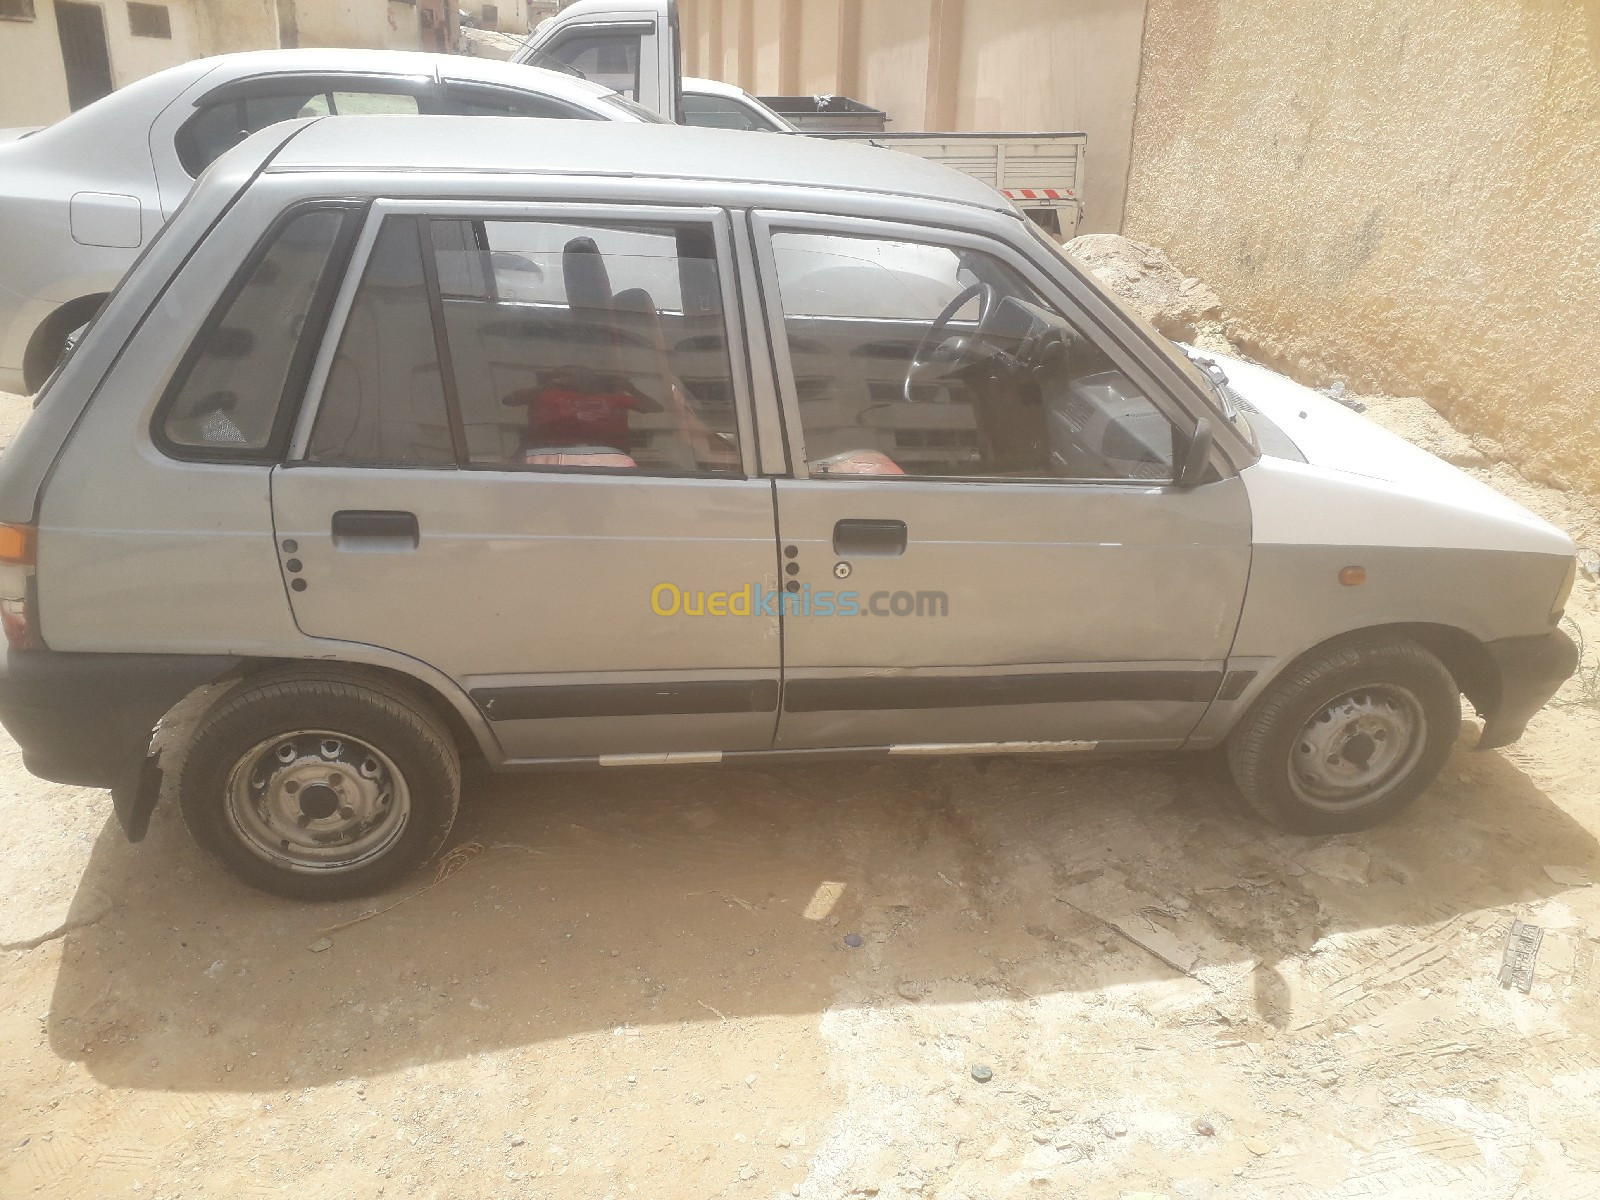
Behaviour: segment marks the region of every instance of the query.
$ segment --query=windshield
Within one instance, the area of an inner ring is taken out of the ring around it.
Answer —
[[[1116,309],[1159,351],[1194,383],[1220,417],[1254,449],[1260,449],[1255,432],[1246,415],[1235,402],[1235,396],[1221,367],[1204,353],[1166,338],[1152,324],[1099,282],[1092,273],[1071,258],[1062,246],[1031,221],[1024,221],[1027,227],[1036,240],[1092,287],[1099,296]]]
[[[646,123],[671,124],[668,120],[657,112],[618,93],[612,92],[601,97],[602,102],[619,109]]]

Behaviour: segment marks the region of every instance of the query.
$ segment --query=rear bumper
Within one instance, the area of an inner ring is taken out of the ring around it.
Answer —
[[[228,673],[241,660],[223,656],[82,653],[35,650],[8,653],[0,667],[0,722],[21,747],[25,766],[33,775],[59,783],[116,789],[119,814],[131,837],[142,832],[142,822],[130,808],[154,728],[162,716],[189,692]]]
[[[1485,646],[1498,677],[1498,696],[1486,718],[1477,748],[1486,749],[1507,745],[1520,737],[1532,716],[1541,709],[1576,669],[1579,661],[1579,649],[1564,631],[1554,630],[1547,634],[1489,642]]]

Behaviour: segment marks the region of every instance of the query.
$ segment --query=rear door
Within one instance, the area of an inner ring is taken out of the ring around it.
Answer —
[[[676,0],[580,0],[538,27],[514,60],[526,64],[571,71],[640,103],[676,123],[680,120],[682,85],[680,33]]]
[[[426,662],[456,679],[486,714],[509,758],[679,754],[704,755],[770,747],[778,695],[779,643],[776,616],[756,617],[734,597],[776,586],[772,484],[754,477],[743,361],[725,215],[711,210],[482,204],[423,207],[378,203],[341,293],[287,461],[272,474],[273,513],[295,620],[307,635],[383,646]]]

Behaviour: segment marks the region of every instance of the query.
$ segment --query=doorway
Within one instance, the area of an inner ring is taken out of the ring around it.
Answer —
[[[70,107],[75,111],[110,93],[113,86],[103,13],[100,5],[66,0],[55,0],[55,12],[65,71]]]

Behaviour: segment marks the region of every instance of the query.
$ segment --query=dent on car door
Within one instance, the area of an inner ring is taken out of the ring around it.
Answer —
[[[767,213],[755,222],[795,477],[777,484],[779,530],[789,592],[783,618],[785,687],[778,746],[974,743],[1177,744],[1188,735],[1219,688],[1242,600],[1250,555],[1248,506],[1241,484],[1230,474],[1184,489],[1173,480],[1195,425],[1126,351],[1027,277],[1027,262],[988,239],[837,219],[800,222]]]
[[[761,749],[771,745],[779,671],[776,617],[693,603],[668,606],[664,596],[772,587],[776,571],[771,485],[753,478],[740,339],[727,334],[734,315],[724,216],[700,210],[485,208],[474,215],[431,215],[380,204],[373,215],[364,267],[345,284],[343,330],[322,349],[320,403],[301,420],[290,462],[273,474],[273,504],[296,620],[309,636],[383,646],[443,670],[474,698],[512,759]]]

